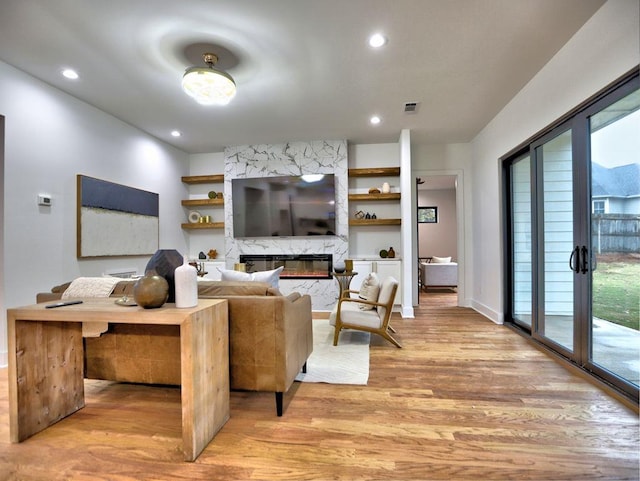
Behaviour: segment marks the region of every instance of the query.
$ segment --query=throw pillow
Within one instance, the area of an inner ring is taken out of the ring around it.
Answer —
[[[378,277],[376,273],[372,272],[365,279],[362,283],[360,290],[358,295],[360,299],[377,302],[380,288],[380,282]],[[371,305],[367,304],[358,304],[359,310],[373,310],[376,306]]]
[[[432,263],[450,263],[451,261],[451,256],[447,257],[439,257],[433,256],[432,259]]]
[[[278,288],[280,275],[284,268],[284,265],[276,269],[268,271],[260,271],[252,273],[218,268],[221,274],[221,281],[245,281],[264,282],[268,283],[273,287]]]
[[[113,277],[78,277],[72,281],[67,289],[62,294],[61,298],[65,300],[67,299],[79,297],[109,297],[113,291],[116,285],[121,279]]]

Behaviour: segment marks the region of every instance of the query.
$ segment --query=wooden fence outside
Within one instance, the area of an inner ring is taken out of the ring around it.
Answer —
[[[631,214],[597,214],[592,216],[592,246],[595,253],[623,253],[640,252],[640,216]]]

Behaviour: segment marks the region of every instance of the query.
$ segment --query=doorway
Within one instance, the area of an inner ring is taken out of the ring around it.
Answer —
[[[416,220],[415,224],[416,240],[415,266],[416,274],[415,288],[417,292],[414,297],[417,305],[426,298],[420,295],[423,288],[421,263],[431,261],[435,257],[455,263],[456,278],[452,285],[440,289],[456,298],[456,305],[463,306],[464,292],[464,255],[463,200],[463,177],[461,171],[454,170],[450,171],[415,171],[416,191]]]

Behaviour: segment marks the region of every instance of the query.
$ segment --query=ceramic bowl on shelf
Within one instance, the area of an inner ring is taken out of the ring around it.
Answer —
[[[200,220],[201,216],[199,212],[195,211],[191,211],[188,216],[189,222],[194,223],[198,223]]]

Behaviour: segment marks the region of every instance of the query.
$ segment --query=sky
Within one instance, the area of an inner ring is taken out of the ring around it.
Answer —
[[[609,168],[634,163],[640,163],[640,110],[636,110],[635,112],[595,132],[591,137],[591,151],[592,161]]]

